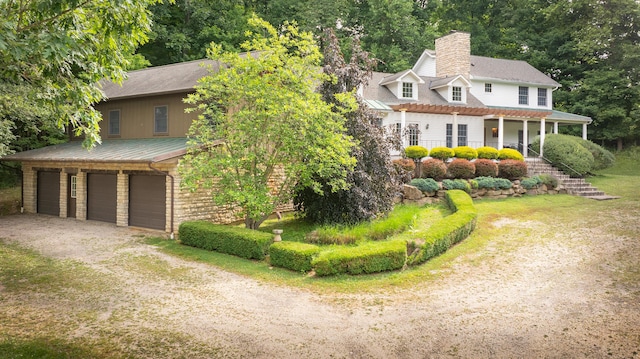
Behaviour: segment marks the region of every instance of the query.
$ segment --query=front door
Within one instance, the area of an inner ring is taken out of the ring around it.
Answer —
[[[67,217],[76,218],[76,209],[77,187],[77,176],[74,174],[68,174],[68,189],[67,196],[68,200],[67,211]]]

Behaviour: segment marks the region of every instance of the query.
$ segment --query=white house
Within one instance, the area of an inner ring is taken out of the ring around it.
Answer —
[[[587,126],[592,120],[588,117],[553,110],[553,91],[561,85],[524,61],[499,59],[470,55],[470,33],[452,32],[436,40],[435,51],[426,49],[412,68],[395,74],[375,72],[369,83],[360,93],[372,109],[379,113],[384,126],[391,126],[401,131],[405,145],[420,145],[430,149],[439,146],[455,147],[465,145],[473,147],[490,146],[498,148],[511,147],[520,150],[525,156],[529,155],[527,147],[535,136],[540,135],[543,143],[545,134],[558,132],[558,125],[582,125],[582,137],[587,139]]]

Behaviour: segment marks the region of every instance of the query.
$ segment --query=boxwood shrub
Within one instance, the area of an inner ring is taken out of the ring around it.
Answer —
[[[430,154],[431,157],[445,161],[455,156],[455,152],[451,149],[447,147],[435,147],[431,149]]]
[[[478,158],[478,154],[476,150],[474,148],[467,146],[458,146],[453,149],[456,158],[471,160]]]
[[[555,134],[551,134],[546,136],[544,144],[544,157],[548,158],[551,163],[556,167],[572,177],[581,177],[592,171],[595,165],[595,161],[593,155],[584,147],[581,144],[577,137],[573,136]]]
[[[414,232],[407,232],[404,237],[407,242],[409,248],[413,248],[407,259],[407,265],[413,265],[423,263],[429,259],[443,253],[454,244],[469,236],[471,232],[475,229],[477,218],[477,212],[473,204],[471,197],[465,192],[458,190],[451,190],[446,193],[447,204],[454,213],[442,219],[427,229]]]
[[[305,272],[310,271],[312,268],[311,262],[314,256],[320,252],[320,247],[310,244],[298,242],[284,241],[274,243],[269,247],[270,264],[274,266],[280,267],[296,271]]]
[[[512,180],[523,178],[527,175],[527,166],[524,161],[516,160],[501,160],[498,164],[498,177],[504,178]]]
[[[481,159],[498,159],[498,157],[499,153],[497,149],[489,146],[485,146],[477,149],[476,150],[478,154],[478,158]]]
[[[447,169],[447,177],[457,179],[467,179],[475,177],[475,167],[474,163],[466,159],[456,158],[448,164]]]
[[[558,179],[555,177],[549,174],[540,174],[538,176],[542,183],[547,186],[548,189],[554,189],[558,187]]]
[[[424,178],[431,178],[437,181],[439,181],[445,177],[447,171],[447,167],[445,163],[439,159],[432,158],[422,161],[421,165],[422,167],[421,176]]]
[[[502,160],[506,160],[508,159],[513,160],[524,161],[524,157],[521,153],[514,149],[508,148],[504,148],[500,150],[499,149],[498,158],[498,159]]]
[[[439,190],[440,188],[438,184],[434,179],[430,178],[422,178],[418,179],[413,179],[409,184],[417,188],[423,192],[435,192]]]
[[[190,246],[212,251],[216,251],[249,259],[256,259],[260,260],[264,259],[273,240],[272,234],[239,227],[234,227],[226,225],[215,224],[204,221],[188,221],[181,224],[179,228],[179,236],[181,243]]]
[[[317,257],[312,260],[312,265],[315,271],[318,276],[323,276],[348,273],[356,275],[395,270],[402,268],[405,264],[406,260],[406,242],[403,240],[388,240],[390,241],[366,242],[357,246],[349,246],[335,247],[326,251],[320,252]]]
[[[487,159],[478,159],[474,161],[475,169],[475,175],[478,177],[496,177],[498,173],[498,166],[493,160]],[[497,150],[496,153],[497,155]]]
[[[521,180],[521,184],[523,188],[527,189],[527,190],[535,188],[542,184],[542,180],[537,176],[536,176],[529,178],[525,178]]]

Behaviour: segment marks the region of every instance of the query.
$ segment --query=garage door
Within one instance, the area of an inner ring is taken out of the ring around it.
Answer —
[[[107,222],[116,223],[117,197],[117,174],[87,173],[87,219]]]
[[[129,178],[129,225],[132,226],[165,230],[166,220],[166,184],[165,176],[132,174]]]
[[[59,216],[60,212],[60,172],[39,171],[37,181],[37,213]]]

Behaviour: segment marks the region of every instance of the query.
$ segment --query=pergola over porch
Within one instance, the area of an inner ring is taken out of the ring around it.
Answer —
[[[546,132],[546,126],[548,121],[553,123],[553,133],[557,134],[558,130],[559,124],[575,125],[582,124],[582,138],[587,140],[587,125],[591,123],[591,118],[587,117],[554,110],[545,110],[510,108],[492,107],[472,107],[445,105],[437,105],[409,103],[390,106],[392,109],[401,113],[401,131],[404,131],[406,124],[406,112],[414,113],[447,114],[451,114],[453,124],[452,128],[454,133],[452,135],[453,143],[453,147],[457,147],[457,116],[477,116],[487,120],[493,120],[497,119],[498,123],[497,130],[498,134],[497,145],[498,150],[504,148],[505,144],[505,120],[522,122],[523,144],[528,144],[528,137],[529,122],[535,122],[539,123],[541,148],[539,156],[543,156],[542,149]],[[523,145],[522,150],[524,157],[528,156],[528,145]]]

